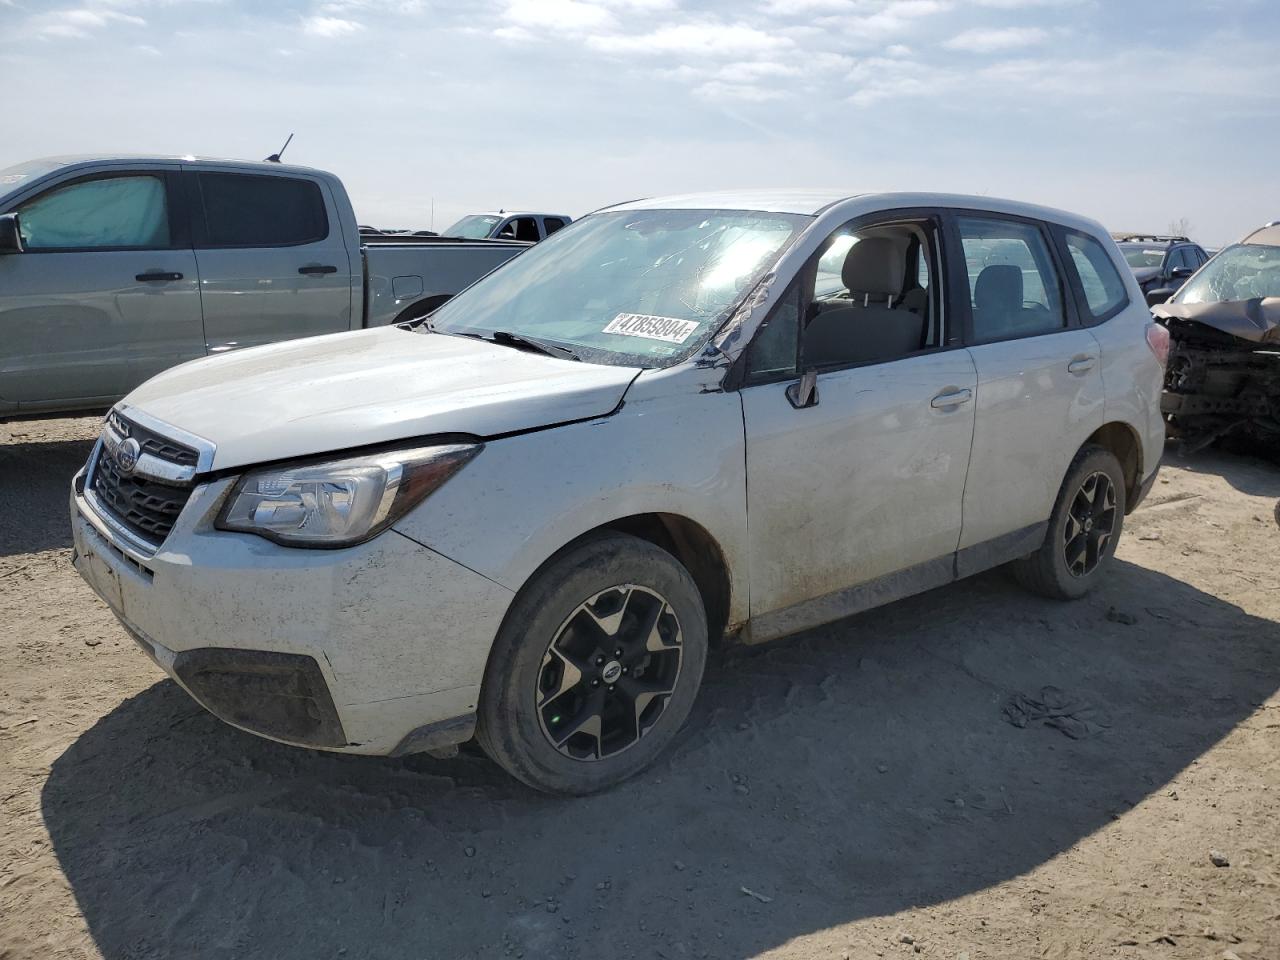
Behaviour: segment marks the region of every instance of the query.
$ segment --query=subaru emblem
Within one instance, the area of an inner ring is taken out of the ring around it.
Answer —
[[[137,466],[141,451],[138,441],[131,437],[124,440],[119,444],[114,452],[114,458],[120,472],[125,475],[131,475]]]

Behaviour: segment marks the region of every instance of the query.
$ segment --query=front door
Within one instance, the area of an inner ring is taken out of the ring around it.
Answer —
[[[0,400],[19,403],[25,409],[111,403],[159,370],[204,354],[196,264],[174,202],[176,172],[158,167],[79,176],[25,199],[15,207],[25,248],[23,253],[0,256]]]
[[[358,259],[350,256],[335,202],[322,182],[300,176],[240,174],[196,168],[185,174],[194,215],[193,232],[200,273],[207,351],[217,353],[260,344],[351,329],[353,318],[353,272],[359,269]]]
[[[974,424],[975,369],[968,353],[948,343],[943,314],[936,223],[926,218],[885,223],[855,223],[833,235],[794,283],[749,347],[747,381],[740,393],[744,409],[753,639],[763,639],[840,617],[855,610],[948,581],[961,529],[961,506]],[[816,371],[816,389],[809,395],[799,372]]]

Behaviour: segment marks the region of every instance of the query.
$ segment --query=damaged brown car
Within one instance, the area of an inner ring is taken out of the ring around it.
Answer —
[[[1179,440],[1183,454],[1196,451],[1223,437],[1234,437],[1259,453],[1280,457],[1280,224],[1277,220],[1215,255],[1170,301],[1151,308],[1155,318],[1170,330],[1171,340],[1162,404],[1171,438]]]

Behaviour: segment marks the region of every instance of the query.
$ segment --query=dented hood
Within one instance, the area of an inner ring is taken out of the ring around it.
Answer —
[[[1173,302],[1160,304],[1152,308],[1153,315],[1160,319],[1174,319],[1192,321],[1219,330],[1237,338],[1256,343],[1280,343],[1280,296],[1242,300],[1187,304]]]
[[[457,433],[487,437],[607,414],[617,408],[639,368],[598,365],[555,358],[469,338],[382,328],[293,341],[197,360],[159,374],[126,397],[122,403],[213,443],[215,448],[214,470],[436,434]]]

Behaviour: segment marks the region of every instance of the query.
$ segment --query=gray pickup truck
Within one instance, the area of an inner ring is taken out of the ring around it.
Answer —
[[[0,170],[0,418],[105,408],[159,371],[188,360],[258,344],[393,323],[425,313],[530,245],[526,242],[432,237],[362,243],[351,203],[339,178],[324,171],[275,163],[171,157],[51,157]]]

